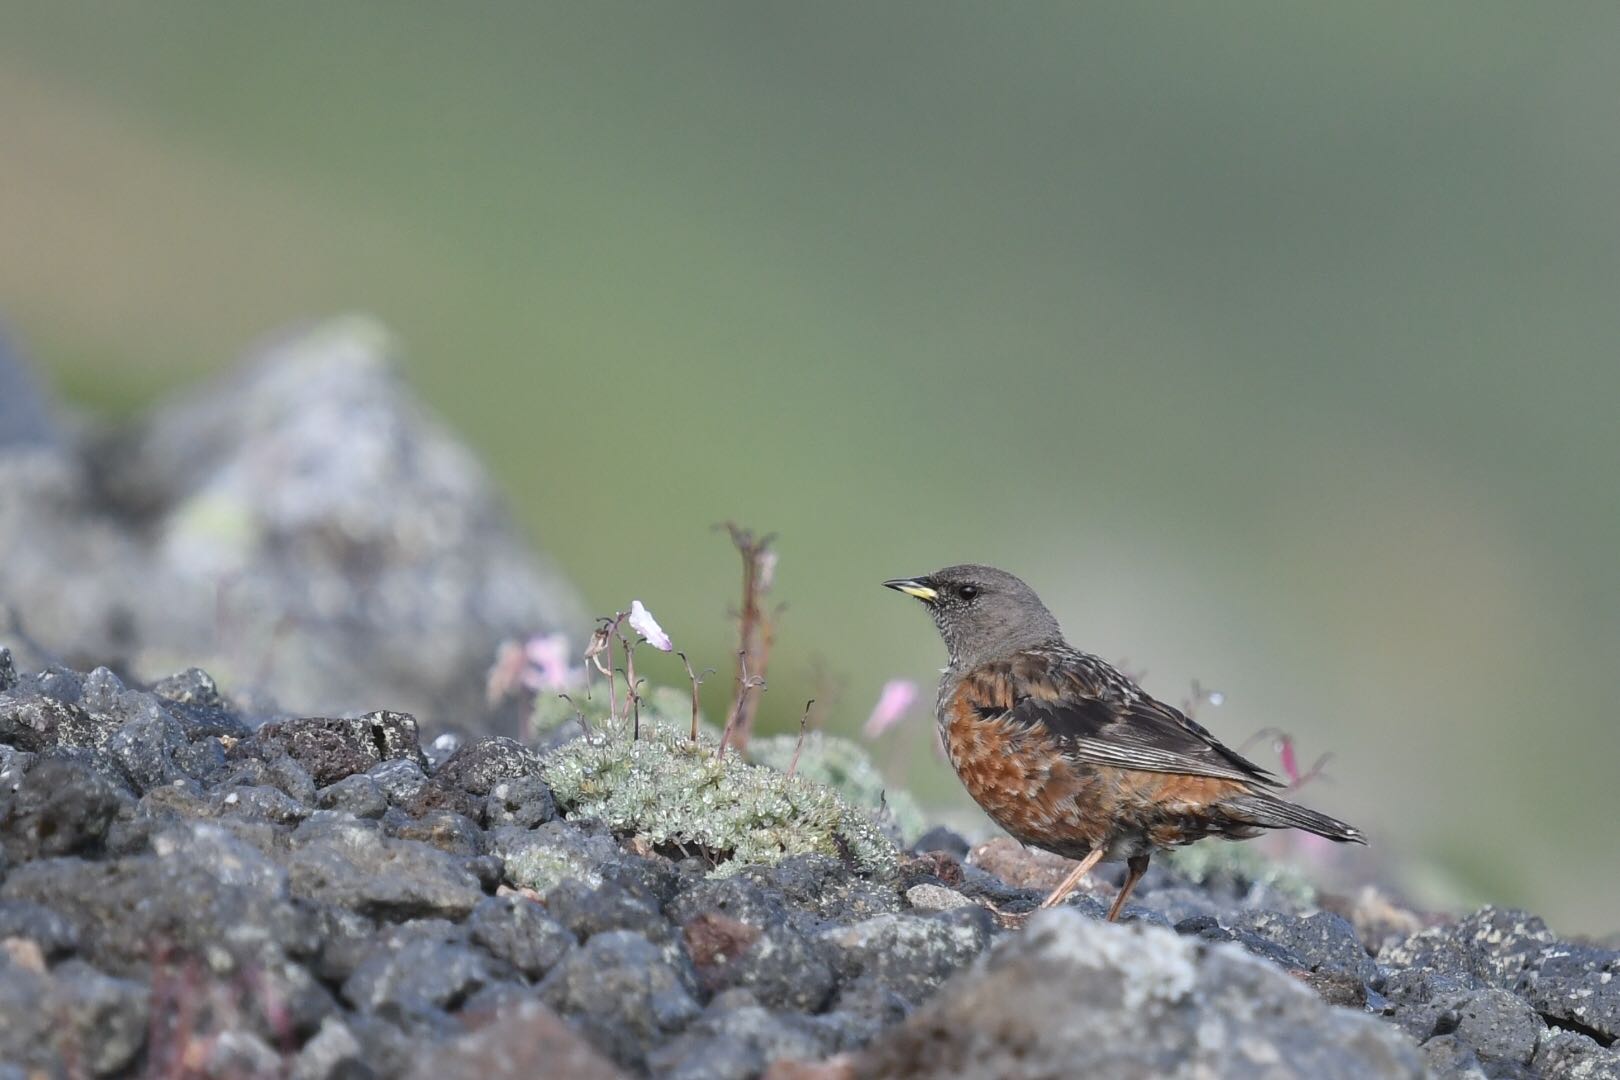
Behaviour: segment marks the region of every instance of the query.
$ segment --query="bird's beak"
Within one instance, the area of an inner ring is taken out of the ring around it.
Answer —
[[[883,582],[884,586],[914,597],[926,603],[931,603],[937,599],[938,594],[935,589],[916,579],[893,579]]]

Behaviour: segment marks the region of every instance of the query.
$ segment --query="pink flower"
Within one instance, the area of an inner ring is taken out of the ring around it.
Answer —
[[[891,679],[884,685],[880,697],[863,729],[866,738],[876,738],[903,718],[916,701],[918,694],[918,686],[916,682],[906,679]]]
[[[627,621],[631,628],[647,643],[656,649],[666,652],[672,651],[673,646],[670,638],[639,600],[635,600],[632,604],[630,613]]]
[[[509,640],[501,643],[486,681],[486,695],[491,707],[523,689],[533,693],[566,691],[581,685],[584,679],[584,669],[571,666],[570,649],[566,635],[556,632],[545,635],[534,635],[521,642]]]
[[[564,691],[580,684],[583,672],[570,665],[571,654],[567,637],[561,631],[546,635],[530,637],[524,644],[524,656],[526,663],[522,678],[523,684],[533,691]]]

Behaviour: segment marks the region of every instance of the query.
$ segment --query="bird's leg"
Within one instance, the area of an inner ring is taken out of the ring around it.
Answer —
[[[1040,910],[1048,909],[1061,903],[1079,884],[1085,876],[1102,858],[1105,852],[1105,846],[1099,845],[1086,855],[1062,881],[1039,905]]]
[[[1112,922],[1116,921],[1128,897],[1149,866],[1150,855],[1143,854],[1130,857],[1127,862],[1128,872],[1119,892],[1112,904],[1107,916],[1107,921]]]

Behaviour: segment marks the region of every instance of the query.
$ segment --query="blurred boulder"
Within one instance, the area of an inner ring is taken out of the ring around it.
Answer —
[[[1205,945],[1152,926],[1121,926],[1092,920],[1069,908],[1042,913],[1023,933],[1004,941],[978,964],[959,973],[903,1024],[885,1033],[851,1064],[850,1077],[1042,1076],[1155,1077],[1235,1076],[1266,1077],[1421,1078],[1425,1073],[1415,1046],[1372,1016],[1332,1006],[1275,967],[1226,945]]]
[[[269,344],[243,368],[152,410],[133,424],[78,441],[62,436],[17,360],[0,348],[0,623],[0,636],[29,668],[58,660],[111,667],[146,682],[201,663],[234,695],[252,697],[273,681],[277,707],[302,712],[358,712],[386,704],[440,726],[484,727],[483,675],[502,639],[581,623],[582,608],[572,587],[515,531],[478,460],[411,395],[392,363],[393,344],[381,326],[346,317]]]

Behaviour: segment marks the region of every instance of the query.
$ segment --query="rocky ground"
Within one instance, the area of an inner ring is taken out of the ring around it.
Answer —
[[[1155,864],[1118,927],[1099,921],[1112,880],[1015,930],[994,912],[1027,913],[1064,868],[1005,839],[975,846],[940,828],[905,846],[921,815],[849,742],[755,739],[752,765],[688,739],[685,690],[647,696],[639,741],[595,715],[585,736],[566,709],[532,746],[478,732],[518,730],[526,699],[489,709],[483,675],[503,639],[582,623],[573,591],[512,532],[477,462],[410,397],[388,363],[386,335],[365,321],[345,320],[276,342],[243,371],[115,429],[67,423],[0,341],[0,1077],[298,1078],[431,1077],[1249,1077],[1620,1077],[1620,952],[1560,938],[1529,913],[1487,909],[1456,922],[1417,916],[1370,889],[1350,898],[1318,894],[1252,860],[1219,861],[1197,880]]]
[[[263,719],[236,709],[195,669],[138,690],[106,670],[18,672],[0,651],[0,1062],[0,1077],[145,1075],[165,1077],[616,1076],[1399,1076],[1620,1077],[1620,952],[1563,941],[1530,914],[1490,909],[1433,927],[1369,894],[1355,903],[1322,896],[1313,907],[1231,875],[1200,885],[1154,869],[1119,927],[1100,923],[1101,901],[1088,894],[1018,930],[1004,929],[985,903],[1010,913],[1032,908],[1051,867],[1000,842],[975,851],[943,829],[865,871],[837,854],[797,854],[770,865],[737,865],[715,851],[685,854],[565,813],[547,782],[548,757],[501,737],[423,744],[411,717],[383,711],[352,719]]]

